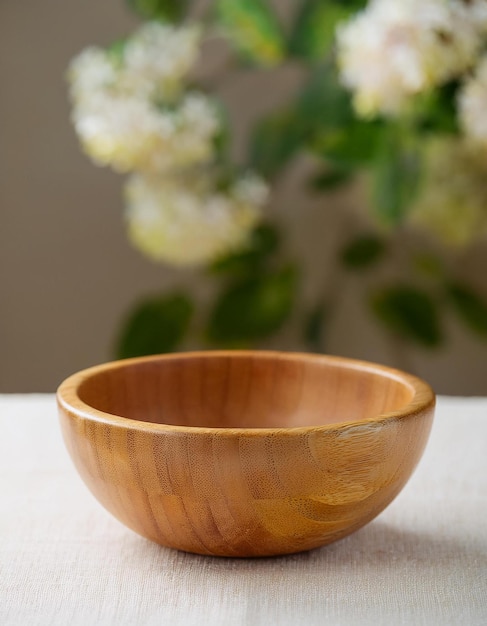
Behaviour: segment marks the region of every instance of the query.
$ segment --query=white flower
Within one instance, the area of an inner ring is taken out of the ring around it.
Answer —
[[[123,67],[121,82],[129,89],[139,94],[146,94],[161,98],[170,98],[179,91],[181,84],[195,65],[199,55],[201,39],[201,30],[196,26],[188,26],[181,28],[175,28],[169,25],[154,22],[143,25],[126,43],[123,54]]]
[[[459,247],[466,246],[487,234],[487,165],[484,156],[470,146],[455,138],[431,140],[425,147],[425,158],[424,181],[420,194],[410,214],[410,221],[429,231],[446,244]]]
[[[475,75],[465,83],[459,95],[459,115],[461,125],[466,136],[473,142],[478,144],[482,144],[487,148],[487,56],[484,56],[480,61],[475,71]]]
[[[93,94],[105,90],[117,81],[117,71],[112,60],[104,50],[96,47],[89,47],[84,50],[72,60],[68,68],[68,77],[70,84],[70,91],[72,100],[76,102],[91,98]]]
[[[127,96],[133,95],[158,101],[165,100],[172,101],[180,92],[184,81],[195,66],[199,56],[201,40],[201,31],[196,25],[177,28],[163,24],[150,22],[140,27],[126,42],[120,44],[119,54],[115,55],[110,51],[95,47],[89,47],[72,60],[68,70],[68,76],[71,87],[71,95],[74,101],[89,98],[96,92],[105,89],[117,94]]]
[[[216,105],[210,98],[198,93],[189,93],[184,98],[178,108],[165,114],[173,120],[174,129],[171,144],[168,148],[155,156],[155,169],[160,171],[169,169],[173,167],[186,167],[211,161],[214,157],[215,147],[215,140],[221,129],[220,115]]]
[[[253,174],[247,174],[235,182],[233,189],[233,193],[236,200],[239,204],[260,207],[264,206],[268,199],[269,193],[269,189],[266,183],[259,177]]]
[[[195,27],[176,28],[158,23],[149,23],[142,27],[122,46],[118,55],[96,48],[88,48],[72,61],[68,74],[73,104],[73,122],[85,150],[98,164],[110,165],[117,171],[143,170],[149,172],[161,172],[203,164],[214,160],[215,140],[220,130],[220,116],[217,107],[208,97],[198,93],[187,93],[182,96],[183,80],[196,61],[200,39],[199,29]]]
[[[109,93],[96,94],[74,106],[73,123],[86,152],[99,164],[112,166],[115,170],[124,172],[136,169],[152,172],[162,172],[184,167],[190,167],[211,161],[214,154],[214,141],[220,129],[219,113],[212,101],[204,95],[195,93],[186,95],[176,107],[163,110],[143,98],[113,95]]]
[[[337,30],[338,57],[342,80],[345,86],[354,91],[354,102],[359,115],[368,116],[378,113],[398,114],[410,97],[456,76],[471,66],[481,43],[481,39],[474,22],[467,14],[461,1],[435,0],[372,0],[368,7]]]
[[[262,207],[267,198],[267,188],[258,178],[248,176],[237,182],[226,191],[218,191],[213,188],[211,176],[202,174],[181,178],[151,177],[133,174],[126,186],[127,210],[126,215],[130,239],[137,248],[152,259],[180,266],[187,266],[207,263],[244,244],[253,228],[260,219]]]

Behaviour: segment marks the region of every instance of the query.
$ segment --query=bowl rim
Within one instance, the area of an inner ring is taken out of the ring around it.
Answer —
[[[389,421],[416,416],[434,409],[436,402],[436,396],[431,386],[421,378],[399,369],[369,361],[325,354],[271,350],[203,350],[144,356],[112,361],[93,366],[79,371],[66,378],[59,386],[56,392],[56,398],[59,409],[84,420],[127,429],[156,433],[193,434],[226,436],[245,435],[256,436],[277,435],[299,435],[315,432],[328,432],[374,424],[381,425]],[[299,360],[322,362],[347,369],[367,371],[392,379],[407,385],[415,392],[412,399],[399,409],[378,414],[371,417],[357,420],[345,420],[319,425],[288,427],[220,427],[186,426],[149,422],[116,415],[96,409],[79,398],[79,388],[85,380],[104,371],[118,369],[133,365],[155,361],[176,361],[180,360],[222,358],[222,357],[241,358],[281,359],[294,361]]]

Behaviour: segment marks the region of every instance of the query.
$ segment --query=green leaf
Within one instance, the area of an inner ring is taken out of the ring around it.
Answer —
[[[185,294],[173,293],[154,297],[145,300],[136,306],[129,316],[121,331],[116,350],[117,358],[124,358],[169,352],[173,351],[180,343],[189,325],[193,311],[193,306],[190,300]]]
[[[458,134],[459,130],[457,108],[458,96],[458,92],[461,85],[458,81],[452,81],[442,86],[438,87],[419,98],[418,124],[419,130],[433,133],[454,134]]]
[[[349,92],[345,90],[339,81],[336,69],[332,63],[326,63],[313,69],[308,82],[305,86],[297,104],[297,114],[310,129],[319,129],[342,128],[354,121],[355,117],[352,106]]]
[[[309,182],[309,187],[314,190],[321,191],[330,191],[349,182],[353,174],[352,170],[346,168],[336,167],[329,167],[324,171],[319,173],[312,177]]]
[[[342,21],[350,15],[351,10],[339,2],[328,0],[305,0],[299,10],[289,44],[289,51],[292,55],[313,61],[323,59],[333,46],[337,24]]]
[[[291,108],[276,112],[260,121],[255,128],[251,139],[250,152],[250,166],[266,177],[273,177],[295,156],[305,141],[307,126],[295,113]]]
[[[372,310],[376,316],[389,330],[405,339],[415,342],[425,347],[436,347],[442,342],[442,332],[440,326],[438,310],[436,304],[429,294],[414,287],[403,285],[399,285],[382,289],[372,295],[371,302]]]
[[[352,154],[357,153],[353,160],[347,157],[348,161],[362,159],[360,152],[364,150],[363,146],[370,150],[374,143],[376,123],[373,131],[361,131],[362,126],[367,124],[356,121],[352,110],[349,95],[339,84],[334,69],[329,64],[314,69],[308,82],[294,105],[273,113],[259,122],[253,133],[250,149],[250,162],[252,167],[269,177],[275,176],[303,148],[310,148],[316,152],[322,151],[324,157],[328,153],[339,156],[345,141],[353,141]],[[346,169],[347,163],[339,163],[342,169]],[[366,136],[358,137],[359,132],[366,132]]]
[[[342,125],[348,122],[352,111],[348,107],[349,97],[337,83],[336,78],[330,68],[326,66],[313,72],[309,81],[295,104],[273,113],[259,122],[256,127],[253,134],[250,149],[250,160],[252,167],[269,177],[276,175],[301,149],[309,144],[311,136],[316,133],[316,128],[323,124],[334,127],[338,124]]]
[[[157,20],[175,22],[180,21],[185,15],[188,4],[188,0],[126,0],[128,7],[141,17],[147,20]]]
[[[368,163],[375,158],[381,146],[383,131],[383,127],[380,123],[372,121],[353,120],[342,127],[322,130],[317,133],[310,144],[312,151],[343,166],[356,167]]]
[[[406,140],[393,130],[384,139],[383,145],[377,160],[374,175],[373,198],[373,209],[384,224],[391,226],[396,226],[403,220],[415,197],[419,188],[421,168],[421,161],[418,150]]]
[[[304,331],[304,340],[309,350],[320,353],[324,351],[324,331],[327,314],[327,309],[323,303],[319,303],[315,308],[311,310],[305,320]]]
[[[281,62],[284,57],[285,44],[282,32],[276,17],[266,0],[217,0],[216,7],[217,17],[229,40],[235,47],[244,59],[254,64],[271,67]]]
[[[340,256],[343,264],[346,268],[353,270],[359,270],[366,269],[372,266],[383,257],[386,249],[384,241],[376,235],[371,234],[369,235],[363,235],[353,240],[346,245],[341,252]]]
[[[332,160],[343,168],[352,168],[368,162],[375,157],[383,143],[384,125],[381,121],[369,121],[357,119],[353,110],[350,95],[338,81],[336,68],[328,63],[314,69],[298,101],[295,114],[307,131],[305,135],[307,146],[313,152],[328,160]]]
[[[456,283],[447,286],[447,295],[452,306],[459,317],[470,330],[480,335],[487,336],[487,304],[471,288],[466,285]]]
[[[263,339],[277,331],[290,315],[294,303],[297,279],[295,267],[287,267],[279,271],[262,273],[258,275],[237,280],[228,285],[220,295],[217,300],[208,325],[207,334],[209,340],[219,344],[234,345],[239,345]]]
[[[248,243],[243,249],[227,255],[215,261],[209,268],[212,273],[217,274],[249,274],[256,271],[279,248],[280,240],[279,234],[275,227],[270,224],[262,223],[256,227],[252,233]]]

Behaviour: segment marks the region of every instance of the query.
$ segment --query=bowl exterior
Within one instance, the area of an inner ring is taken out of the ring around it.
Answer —
[[[162,545],[200,554],[238,557],[278,555],[306,550],[330,543],[353,532],[377,516],[393,499],[406,483],[422,455],[433,419],[433,404],[409,415],[349,425],[267,431],[218,429],[213,432],[169,427],[139,429],[136,422],[108,423],[71,410],[60,402],[60,420],[66,445],[83,480],[102,505],[129,528]]]

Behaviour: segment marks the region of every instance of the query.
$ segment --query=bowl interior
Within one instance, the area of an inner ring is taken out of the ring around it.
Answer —
[[[361,364],[343,359],[314,358],[304,355],[282,355],[270,353],[233,353],[207,355],[179,355],[168,358],[129,361],[116,364],[112,367],[97,368],[83,379],[78,389],[79,398],[87,405],[110,414],[147,422],[195,427],[244,428],[281,428],[311,426],[361,420],[402,408],[413,399],[416,391],[405,375],[403,379],[398,372],[377,366]]]

